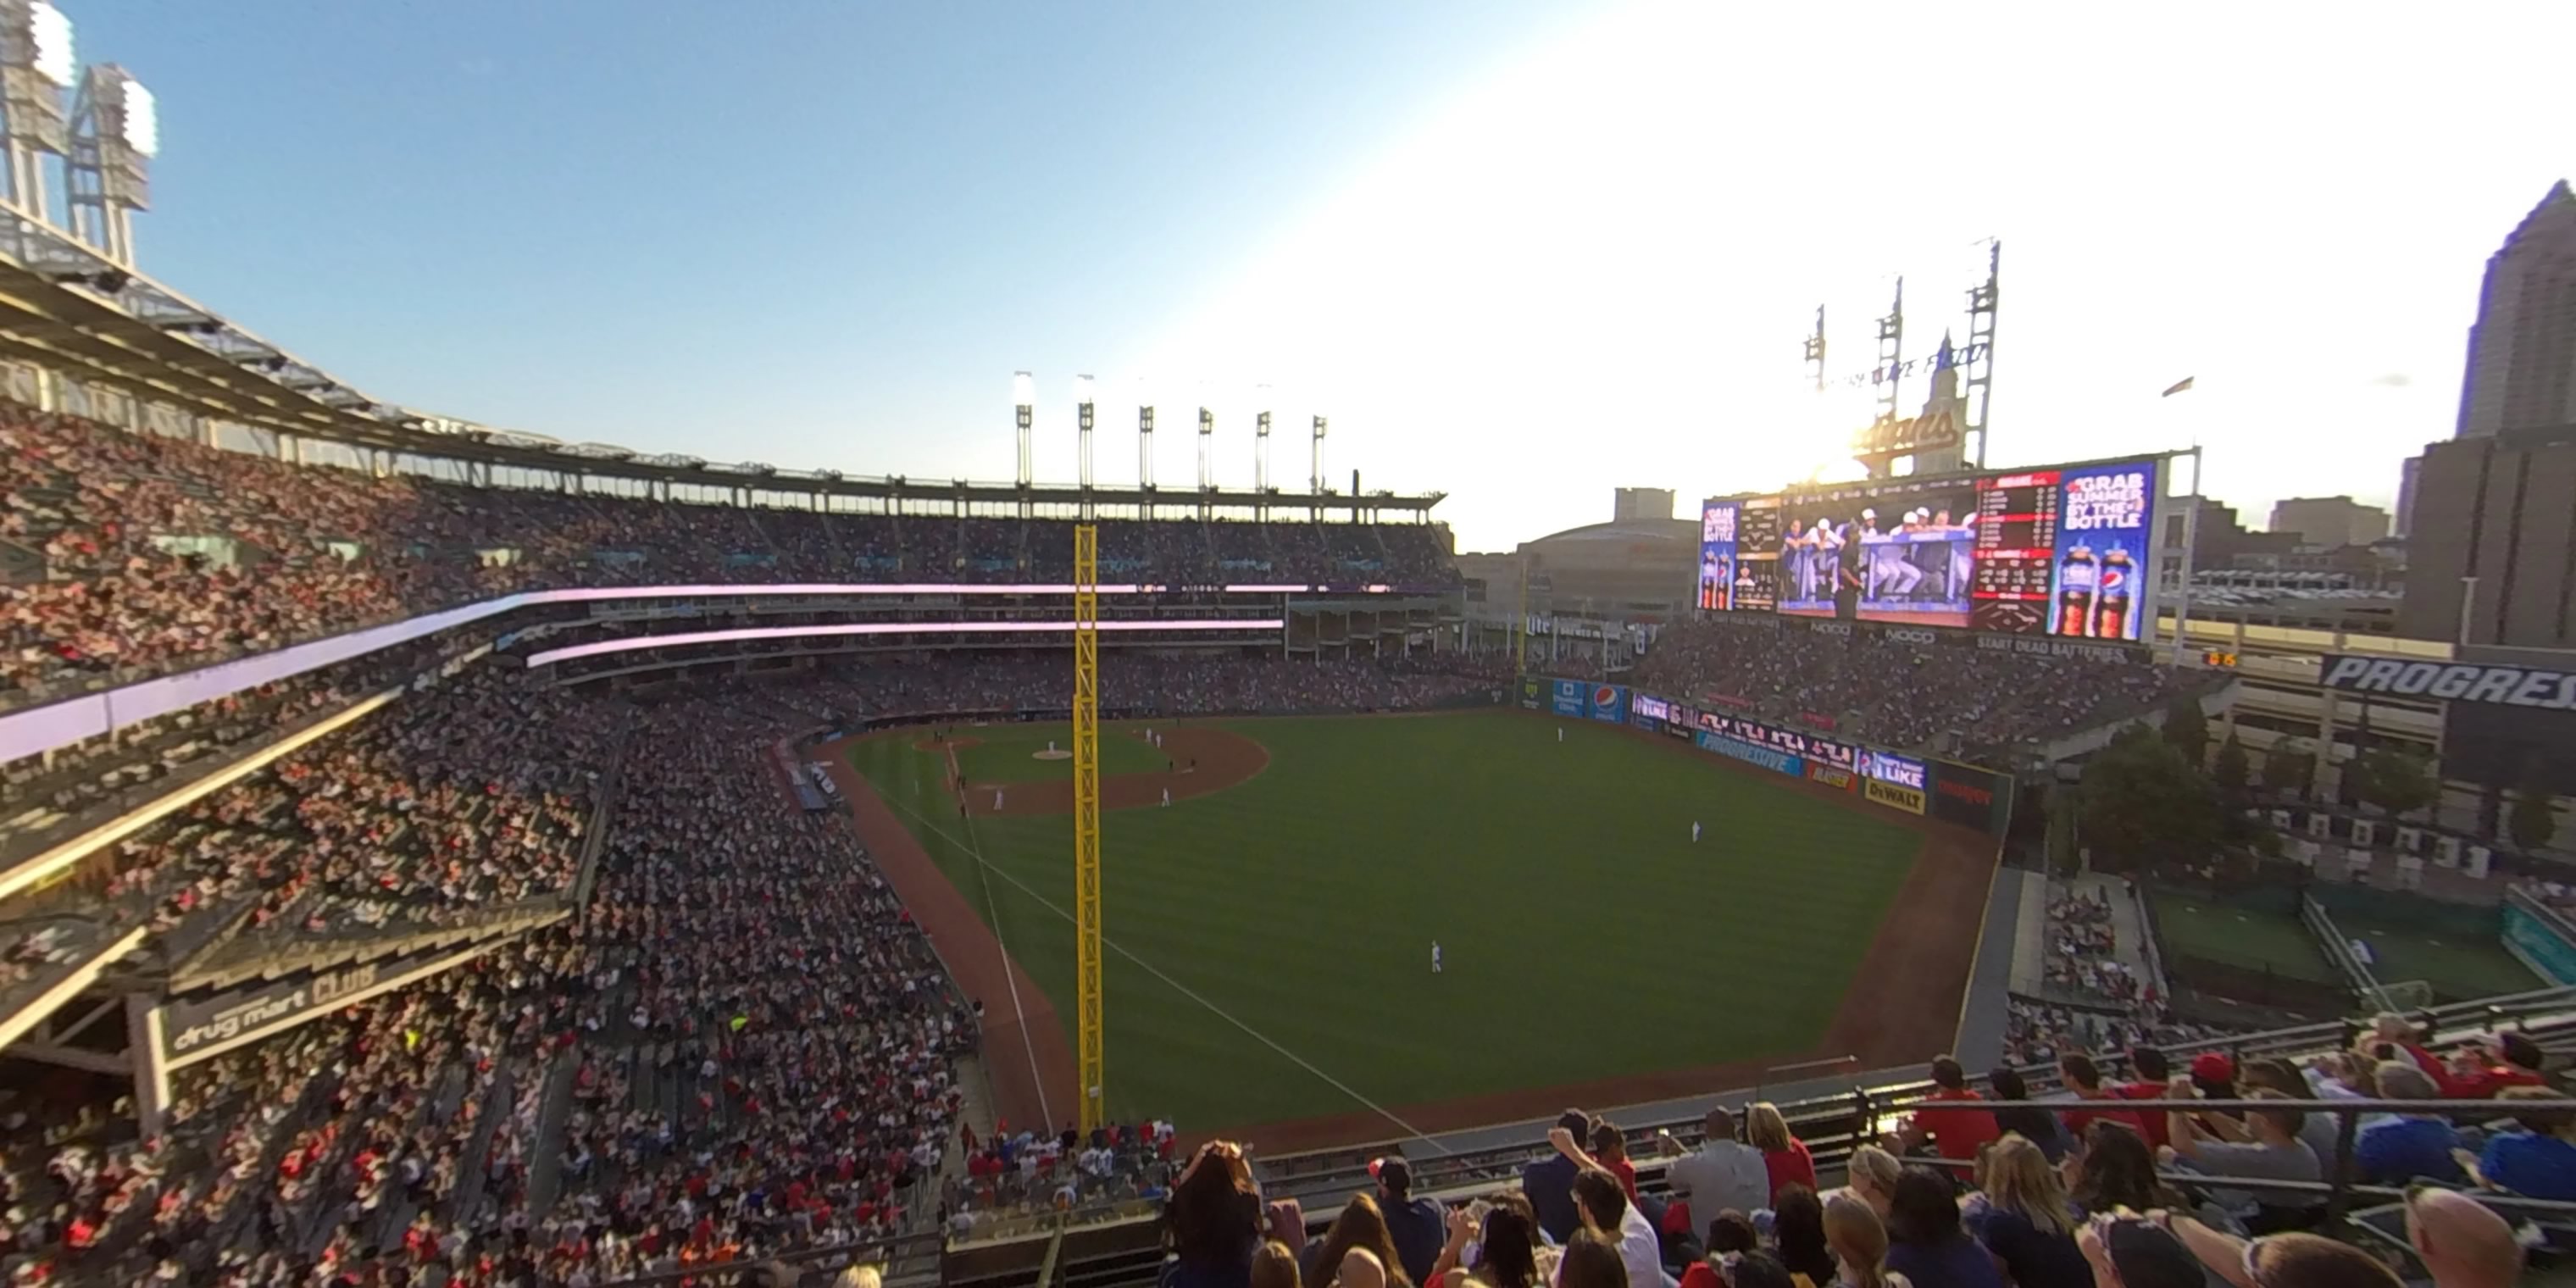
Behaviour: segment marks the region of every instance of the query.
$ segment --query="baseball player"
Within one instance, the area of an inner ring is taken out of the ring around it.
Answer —
[[[993,809],[998,812],[1003,808],[1004,800],[1004,790],[997,787],[994,794]]]
[[[1162,788],[1162,798],[1161,803],[1163,807],[1168,807],[1171,803],[1171,795],[1168,787]]]
[[[1564,730],[1561,725],[1557,730],[1557,741],[1561,744],[1564,740]]]
[[[1442,951],[1440,943],[1436,939],[1431,942],[1431,971],[1435,976],[1443,972]]]
[[[1695,820],[1691,826],[1691,839],[1694,844],[1698,843],[1701,838],[1702,827],[1701,823]]]

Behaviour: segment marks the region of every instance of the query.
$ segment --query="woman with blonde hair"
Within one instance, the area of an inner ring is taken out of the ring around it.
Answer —
[[[2019,1288],[2090,1288],[2092,1273],[2075,1238],[2079,1222],[2069,1202],[2061,1175],[2039,1146],[2016,1133],[2008,1133],[1989,1149],[1984,1166],[1984,1191],[1972,1200],[1962,1214],[1966,1226]]]
[[[1790,1185],[1803,1185],[1812,1190],[1816,1183],[1814,1164],[1806,1146],[1793,1135],[1776,1105],[1770,1102],[1756,1102],[1747,1108],[1745,1122],[1745,1141],[1762,1154],[1768,1178],[1770,1199],[1776,1205],[1780,1193]]]
[[[1878,1215],[1866,1200],[1848,1190],[1835,1192],[1824,1204],[1825,1237],[1838,1265],[1835,1288],[1911,1288],[1903,1276],[1884,1269],[1889,1239]]]
[[[1249,1288],[1300,1288],[1300,1272],[1296,1253],[1287,1244],[1275,1239],[1264,1241],[1254,1253],[1250,1269]]]
[[[1875,1145],[1862,1145],[1855,1149],[1847,1164],[1848,1186],[1844,1192],[1861,1199],[1882,1222],[1886,1218],[1902,1168],[1893,1155]]]
[[[1346,1277],[1346,1254],[1365,1253],[1375,1261],[1386,1285],[1411,1287],[1384,1215],[1371,1195],[1361,1192],[1350,1199],[1327,1232],[1311,1266],[1304,1288],[1322,1288]]]

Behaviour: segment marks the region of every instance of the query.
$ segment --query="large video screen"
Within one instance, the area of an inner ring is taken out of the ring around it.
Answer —
[[[1984,477],[1979,480],[1973,626],[1988,631],[2125,641],[2139,640],[2145,609],[2145,569],[2151,565],[2151,524],[2159,492],[2156,462],[2140,461]]]
[[[1975,476],[1880,479],[1771,496],[1712,499],[1703,506],[1699,607],[1714,611],[1772,611],[1795,616],[2131,642],[2140,640],[2146,618],[2155,511],[2160,493],[2157,461],[2146,460]]]
[[[1734,589],[1737,543],[1741,506],[1736,500],[1705,502],[1703,508],[1703,525],[1697,588],[1697,607],[1704,611],[1725,611],[1734,609]]]
[[[1903,624],[1965,627],[1970,624],[1976,493],[1972,479],[1919,483],[1901,478],[1786,497],[1781,554],[1779,611],[1790,614]]]

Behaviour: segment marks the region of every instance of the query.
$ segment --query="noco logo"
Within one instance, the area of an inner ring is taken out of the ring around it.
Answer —
[[[1929,645],[1939,643],[1939,638],[1933,631],[1919,628],[1892,628],[1884,631],[1883,636],[1890,641]]]

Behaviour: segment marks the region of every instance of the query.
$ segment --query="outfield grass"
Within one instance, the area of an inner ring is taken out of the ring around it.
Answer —
[[[1110,1113],[1158,1113],[1202,1129],[1354,1111],[1359,1095],[1386,1106],[1806,1052],[1819,1040],[1918,848],[1914,833],[1611,728],[1563,721],[1492,711],[1398,718],[1290,718],[1222,722],[1267,747],[1271,764],[1248,783],[1207,797],[1105,815],[1103,887]],[[981,876],[941,785],[941,764],[901,735],[858,743],[850,755],[1072,1023],[1070,819],[977,817],[971,839],[993,871]],[[1429,943],[1445,946],[1447,973],[1428,974]],[[1312,1066],[1311,1070],[1216,1014],[1221,1011]],[[1008,737],[1063,737],[1032,725]]]
[[[964,779],[973,783],[1008,783],[1065,780],[1071,776],[1071,759],[1038,759],[1051,743],[1057,749],[1070,751],[1070,725],[1052,724],[990,726],[958,733],[960,738],[972,738],[975,744],[957,753]],[[1124,730],[1105,731],[1100,746],[1102,774],[1108,775],[1157,771],[1166,768],[1166,756],[1135,737],[1123,736]]]
[[[2467,1000],[2542,987],[2543,982],[2502,947],[2499,939],[2469,940],[2408,929],[2382,928],[2342,916],[2337,924],[2347,935],[2367,940],[2378,959],[2373,972],[2382,983],[2422,980],[2431,984],[2436,995],[2445,1000]]]

